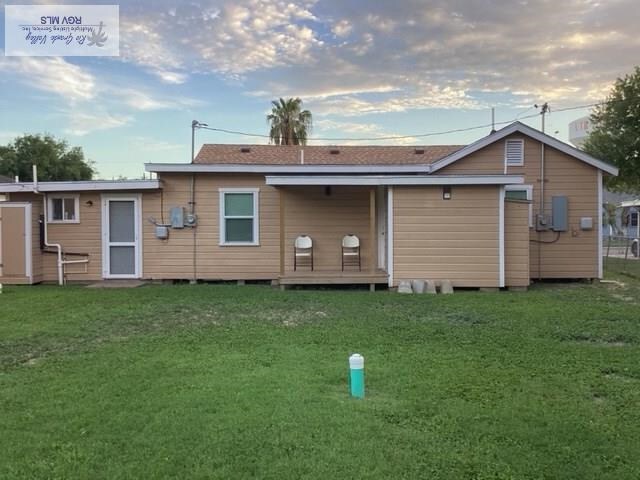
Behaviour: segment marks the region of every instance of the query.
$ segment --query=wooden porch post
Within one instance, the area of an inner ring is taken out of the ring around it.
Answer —
[[[376,226],[376,194],[375,187],[372,187],[369,192],[370,216],[369,220],[370,254],[370,269],[372,272],[376,270],[377,262],[377,249]]]
[[[285,255],[286,251],[285,246],[285,197],[282,187],[278,188],[279,196],[280,210],[279,214],[280,218],[280,231],[279,235],[280,249],[280,275],[283,276],[285,272]]]

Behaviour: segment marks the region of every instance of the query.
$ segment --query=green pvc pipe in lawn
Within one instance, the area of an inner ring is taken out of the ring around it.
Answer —
[[[356,353],[349,357],[350,377],[350,393],[352,397],[362,399],[365,395],[364,372],[364,357],[361,355]]]

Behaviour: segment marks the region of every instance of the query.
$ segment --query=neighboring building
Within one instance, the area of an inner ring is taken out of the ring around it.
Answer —
[[[609,236],[613,236],[633,238],[640,238],[640,198],[637,194],[610,192],[605,189],[604,194],[605,214],[603,219],[604,225],[603,233],[605,237]],[[611,221],[607,218],[607,212],[615,215],[615,220]]]
[[[156,280],[273,280],[281,284],[338,283],[385,284],[395,288],[401,280],[418,279],[449,280],[457,287],[526,287],[533,278],[602,278],[601,250],[602,232],[602,176],[618,174],[616,168],[530,127],[517,122],[466,146],[329,146],[203,145],[193,164],[146,164],[147,171],[156,173],[158,180],[97,182],[49,182],[0,185],[0,192],[8,193],[10,202],[0,205],[3,221],[0,254],[5,261],[0,281],[20,283],[52,282],[62,278],[72,281],[92,281],[115,278],[136,278]],[[303,234],[313,239],[313,271],[309,263],[294,268],[294,241]],[[359,268],[351,263],[342,271],[342,238],[351,233],[360,239]]]
[[[590,116],[585,116],[574,121],[569,124],[569,141],[577,148],[581,149],[585,142],[591,131],[592,126]]]
[[[12,179],[8,177],[1,175],[0,176],[0,184],[4,183],[8,183],[12,181]],[[0,193],[0,202],[6,200],[6,196],[4,194]]]

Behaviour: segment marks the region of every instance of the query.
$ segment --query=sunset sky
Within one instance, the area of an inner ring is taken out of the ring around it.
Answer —
[[[83,147],[88,157],[95,161],[101,178],[142,176],[144,162],[188,162],[190,154],[190,123],[194,118],[215,127],[261,134],[268,133],[265,117],[271,100],[279,96],[300,96],[314,115],[313,137],[371,137],[420,134],[489,124],[491,107],[496,107],[496,121],[503,122],[536,114],[534,103],[550,102],[547,132],[567,141],[567,123],[588,113],[587,108],[560,112],[554,110],[602,101],[616,78],[629,72],[640,58],[640,37],[637,33],[637,2],[628,0],[576,1],[481,1],[451,0],[421,1],[275,1],[251,0],[172,2],[157,0],[120,2],[120,57],[0,57],[0,144],[24,133],[49,133]],[[398,140],[358,142],[377,144],[419,144],[468,143],[489,132],[484,128],[460,133]],[[266,139],[199,131],[198,143],[266,143]],[[4,54],[4,8],[0,13],[0,48]],[[539,128],[540,118],[529,118],[523,121]],[[321,140],[309,143],[347,143]]]

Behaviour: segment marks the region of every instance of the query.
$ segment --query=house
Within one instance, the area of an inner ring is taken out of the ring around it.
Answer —
[[[602,176],[618,174],[616,168],[518,121],[467,146],[326,146],[204,145],[192,164],[146,164],[146,171],[156,174],[157,180],[19,183],[0,185],[0,192],[9,195],[9,201],[0,205],[2,217],[2,282],[25,283],[133,278],[157,280],[273,280],[281,284],[340,283],[384,284],[394,288],[400,280],[417,279],[449,280],[457,287],[526,287],[532,279],[601,278]],[[303,234],[312,238],[314,264],[295,265],[294,241]],[[360,239],[359,266],[349,262],[343,269],[342,238],[349,233]]]
[[[604,197],[603,233],[605,240],[609,237],[621,237],[633,239],[640,238],[640,199],[637,194],[607,191],[605,188]]]
[[[7,177],[3,175],[0,175],[0,184],[4,183],[8,183],[12,181],[11,178]],[[0,193],[0,202],[6,200],[6,196]]]

